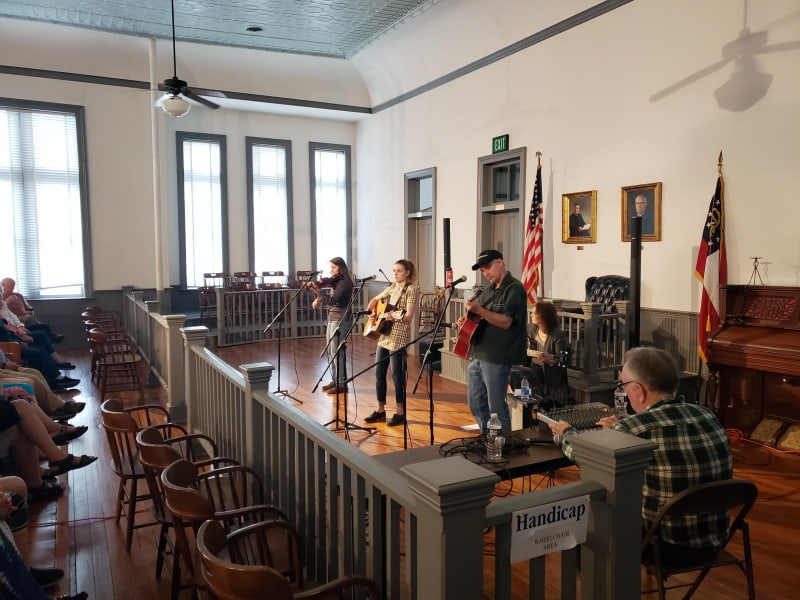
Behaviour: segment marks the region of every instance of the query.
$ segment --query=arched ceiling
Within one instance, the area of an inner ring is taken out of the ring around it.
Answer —
[[[176,39],[187,41],[338,58],[348,58],[398,24],[416,16],[440,0],[175,0]],[[0,0],[0,16],[46,22],[151,38],[171,39],[170,0],[28,0],[16,1]],[[258,31],[247,30],[254,27],[262,29]]]

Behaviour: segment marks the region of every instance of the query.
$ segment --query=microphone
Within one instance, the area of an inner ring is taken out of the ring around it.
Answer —
[[[368,310],[364,310],[362,311],[354,312],[353,315],[355,316],[359,316],[372,314],[372,311]]]
[[[380,267],[378,270],[383,276],[387,281],[387,282],[391,283],[391,282],[388,277],[382,270]]]
[[[446,287],[454,287],[459,284],[467,281],[467,277],[466,275],[462,275],[462,276],[455,280],[448,286]]]
[[[373,274],[373,275],[359,279],[360,282],[366,282],[372,280],[374,280],[376,277],[377,276]]]

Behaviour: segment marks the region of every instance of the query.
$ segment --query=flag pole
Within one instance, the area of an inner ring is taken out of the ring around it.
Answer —
[[[544,256],[543,249],[544,245],[542,242],[542,259],[540,265],[539,290],[537,290],[537,295],[539,299],[543,296],[544,288]],[[541,163],[542,151],[536,151],[537,163],[537,172],[541,167]],[[540,203],[541,201],[543,204],[544,198],[540,198]],[[542,232],[542,238],[543,236],[543,230]]]

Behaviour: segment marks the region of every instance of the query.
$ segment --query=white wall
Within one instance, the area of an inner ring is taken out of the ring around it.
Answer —
[[[0,74],[0,97],[80,105],[86,108],[91,239],[95,289],[113,289],[128,284],[143,287],[167,286],[179,283],[175,134],[177,130],[227,135],[230,270],[248,270],[245,158],[245,136],[291,139],[294,181],[295,258],[297,269],[311,268],[310,207],[308,145],[310,141],[354,145],[356,125],[346,122],[248,112],[193,108],[185,117],[175,119],[152,107],[160,93],[121,87]],[[185,44],[178,44],[178,74],[195,86],[361,106],[368,105],[366,88],[354,67],[342,61]],[[171,48],[165,41],[155,44],[152,74],[150,42],[146,39],[18,20],[0,19],[0,63],[17,67],[158,82],[172,75]],[[159,214],[162,276],[158,280],[155,223]]]
[[[620,239],[620,187],[663,181],[662,241],[644,244],[642,304],[651,307],[696,311],[698,302],[693,267],[704,218],[715,183],[717,154],[724,151],[730,281],[746,283],[754,254],[771,263],[762,271],[768,284],[800,285],[800,209],[794,199],[800,186],[800,12],[796,0],[750,0],[746,25],[754,32],[765,31],[775,51],[754,56],[760,70],[773,76],[766,96],[741,112],[720,108],[713,93],[737,70],[732,61],[713,69],[742,28],[744,0],[636,0],[593,21],[354,124],[248,112],[195,109],[178,121],[152,110],[152,92],[0,74],[0,96],[86,105],[95,286],[105,290],[124,284],[155,286],[155,208],[162,197],[163,285],[176,284],[174,130],[202,131],[228,135],[231,269],[246,269],[244,149],[245,135],[292,139],[294,148],[296,255],[298,269],[310,265],[308,140],[354,145],[355,268],[360,274],[385,269],[403,252],[403,173],[429,167],[437,167],[437,234],[441,233],[441,218],[450,217],[455,274],[467,273],[476,253],[477,157],[489,154],[491,137],[509,132],[512,146],[528,148],[526,198],[531,196],[537,149],[543,152],[545,201],[545,290],[548,295],[580,299],[588,274],[627,273],[629,249]],[[441,76],[597,3],[589,0],[558,2],[443,0],[346,61],[180,44],[178,73],[196,86],[364,106],[378,104]],[[148,40],[13,20],[0,20],[0,55],[5,65],[157,81],[171,75],[169,48],[157,42],[152,74]],[[561,242],[561,194],[593,189],[598,191],[598,241],[581,249]],[[652,97],[703,69],[709,72],[657,100]],[[439,246],[437,273],[443,261]]]
[[[677,1],[638,0],[580,27],[380,113],[359,125],[359,198],[380,198],[381,202],[359,203],[359,219],[373,221],[386,233],[379,242],[362,230],[358,248],[377,265],[390,264],[401,245],[387,246],[386,238],[402,245],[402,173],[437,166],[438,218],[451,218],[453,266],[457,273],[467,272],[475,257],[477,157],[490,153],[491,137],[510,132],[511,147],[528,147],[526,197],[530,199],[538,149],[543,152],[543,185],[545,193],[545,293],[557,297],[580,298],[588,274],[627,273],[630,250],[621,240],[621,187],[663,181],[662,241],[644,244],[642,305],[696,311],[699,299],[693,270],[704,219],[715,184],[718,151],[724,150],[730,283],[746,283],[752,270],[751,255],[763,256],[770,264],[762,271],[768,284],[800,285],[800,208],[793,198],[800,182],[797,166],[800,158],[800,11],[795,0],[750,1],[747,18],[751,31],[768,31],[768,44],[795,43],[788,50],[755,56],[760,69],[774,76],[766,96],[747,110],[736,112],[720,108],[713,93],[736,69],[731,62],[655,102],[652,95],[721,60],[721,48],[736,38],[742,28],[743,4],[729,0]],[[387,100],[404,87],[391,77],[378,77],[380,65],[386,63],[395,77],[405,77],[411,89],[419,84],[412,69],[395,68],[396,57],[418,56],[418,48],[443,48],[446,56],[468,54],[473,43],[480,43],[484,53],[507,45],[494,20],[484,18],[482,34],[496,38],[495,48],[487,49],[479,32],[452,25],[451,9],[477,11],[485,2],[443,2],[441,10],[425,13],[441,23],[410,24],[399,36],[367,48],[354,61],[364,66],[373,99]],[[561,243],[561,194],[592,189],[598,190],[598,243],[578,247]],[[536,23],[528,34],[540,30],[542,3],[517,2],[514,23]],[[453,70],[449,57],[437,73],[429,62],[419,64],[430,80]],[[438,273],[444,260],[438,251]]]

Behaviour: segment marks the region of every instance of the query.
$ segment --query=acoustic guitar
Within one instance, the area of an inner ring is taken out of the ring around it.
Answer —
[[[453,353],[462,358],[466,359],[468,356],[473,336],[483,321],[483,319],[471,311],[468,311],[462,324],[458,331],[456,342],[453,349]],[[480,288],[468,301],[474,301],[484,291]]]
[[[379,339],[381,335],[389,335],[393,325],[393,321],[387,318],[391,315],[394,320],[402,319],[405,314],[405,310],[397,310],[385,300],[378,300],[376,307],[367,322],[364,329],[363,336],[375,339]]]

